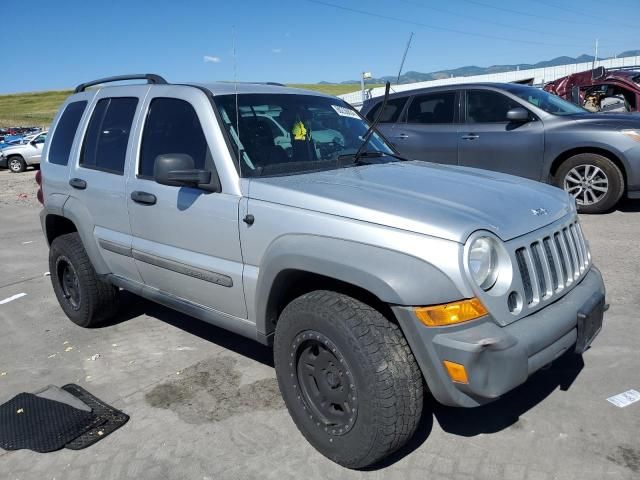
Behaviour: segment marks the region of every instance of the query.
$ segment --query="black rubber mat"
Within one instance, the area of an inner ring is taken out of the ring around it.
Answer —
[[[74,450],[79,450],[90,446],[100,440],[127,423],[129,416],[122,412],[108,405],[89,393],[81,387],[73,384],[69,384],[62,387],[62,389],[70,393],[92,408],[93,414],[102,421],[94,427],[86,431],[76,438],[66,444],[66,448]]]
[[[41,453],[59,450],[67,444],[105,421],[91,412],[79,410],[63,403],[44,398],[28,393],[22,393],[0,406],[0,448],[7,450],[29,449]]]

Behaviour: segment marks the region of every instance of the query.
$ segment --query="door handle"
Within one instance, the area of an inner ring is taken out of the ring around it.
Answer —
[[[406,133],[402,133],[398,135],[393,138],[400,139],[405,139],[409,138],[409,135],[405,134]]]
[[[70,186],[76,189],[82,190],[86,189],[87,185],[87,182],[81,179],[77,178],[73,178],[68,181]]]
[[[474,140],[479,138],[479,135],[471,133],[466,135],[465,135],[461,137],[462,139],[467,140]]]
[[[133,191],[131,194],[131,198],[134,202],[145,205],[155,205],[157,200],[156,196],[150,193],[139,191]]]

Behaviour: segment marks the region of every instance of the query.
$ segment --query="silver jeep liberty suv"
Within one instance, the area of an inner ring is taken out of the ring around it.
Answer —
[[[273,347],[276,373],[283,398],[299,430],[318,451],[340,464],[355,469],[375,464],[406,443],[418,426],[427,389],[441,404],[470,408],[487,403],[526,381],[536,371],[566,352],[582,353],[601,329],[605,294],[601,273],[595,268],[571,198],[560,189],[508,175],[401,159],[385,139],[345,102],[332,96],[270,84],[170,84],[157,75],[132,75],[99,80],[78,86],[56,115],[44,152],[41,170],[42,226],[49,244],[51,280],[62,309],[75,324],[90,328],[116,313],[120,288]],[[117,80],[147,80],[144,84],[103,86]]]

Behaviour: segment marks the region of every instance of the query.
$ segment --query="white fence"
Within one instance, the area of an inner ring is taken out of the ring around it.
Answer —
[[[592,69],[593,62],[570,64],[552,67],[521,70],[479,75],[447,78],[443,79],[391,86],[391,91],[396,92],[443,85],[479,82],[512,82],[533,79],[533,84],[541,86],[543,84],[571,74]],[[596,67],[615,68],[619,67],[640,65],[640,56],[632,56],[594,62]],[[362,91],[347,93],[339,96],[357,108],[362,106]],[[365,98],[372,98],[384,94],[384,86],[365,90]]]

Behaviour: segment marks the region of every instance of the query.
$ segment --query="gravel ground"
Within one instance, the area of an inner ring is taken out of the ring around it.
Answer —
[[[0,242],[5,248],[0,249],[0,300],[22,293],[27,295],[0,306],[0,405],[20,392],[32,392],[49,384],[76,383],[132,417],[126,426],[85,450],[39,454],[27,450],[0,452],[0,478],[10,480],[272,479],[461,480],[636,480],[640,478],[640,402],[618,409],[605,399],[630,389],[640,390],[638,343],[640,336],[638,278],[640,267],[640,202],[627,202],[611,214],[580,218],[596,264],[603,272],[611,309],[606,313],[604,329],[583,357],[568,357],[537,373],[526,383],[488,406],[468,410],[443,407],[428,399],[419,432],[406,448],[383,464],[362,472],[343,469],[318,454],[297,431],[278,394],[271,349],[129,294],[117,319],[103,328],[81,329],[67,320],[54,297],[47,271],[47,246],[40,228],[32,171],[21,174],[0,173]],[[27,193],[27,200],[18,199],[19,193]]]
[[[8,170],[0,169],[0,206],[38,206],[39,204],[36,197],[37,185],[34,178],[36,170],[31,167],[24,172],[20,173],[12,173]]]

